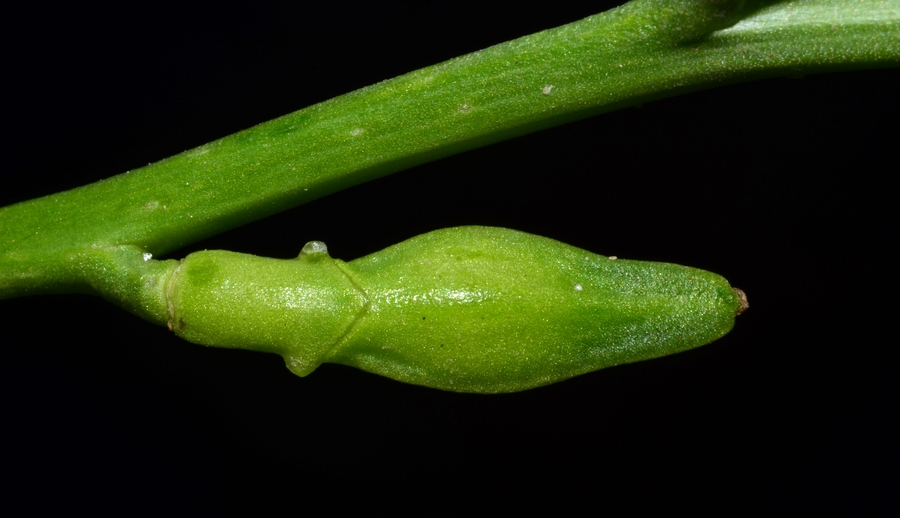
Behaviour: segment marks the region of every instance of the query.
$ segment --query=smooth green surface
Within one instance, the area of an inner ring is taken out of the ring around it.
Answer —
[[[325,360],[350,365],[407,382],[449,390],[471,392],[510,392],[544,385],[601,368],[663,356],[706,344],[729,332],[739,307],[739,300],[725,279],[709,272],[672,264],[610,259],[550,239],[501,228],[461,227],[427,233],[348,264],[347,271],[368,296],[368,310]]]
[[[725,279],[709,272],[671,264],[610,259],[549,239],[502,228],[460,227],[428,233],[349,263],[330,258],[320,242],[309,243],[296,260],[278,260],[220,251],[197,252],[188,256],[173,274],[169,289],[171,326],[180,337],[205,344],[282,353],[290,370],[304,377],[322,362],[343,363],[402,381],[453,391],[491,393],[525,390],[610,366],[644,360],[697,347],[721,337],[731,329],[740,302]]]
[[[854,68],[900,65],[900,0],[812,0],[787,2],[638,0],[611,11],[476,52],[338,97],[142,168],[88,186],[0,209],[0,298],[39,293],[78,291],[94,292],[98,280],[71,273],[96,271],[96,267],[72,264],[86,248],[129,245],[158,256],[217,233],[353,185],[424,162],[561,123],[679,93],[758,78]]]

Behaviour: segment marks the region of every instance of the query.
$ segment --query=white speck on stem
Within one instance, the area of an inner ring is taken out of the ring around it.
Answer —
[[[578,284],[575,284],[574,286],[574,290],[579,292],[583,290],[583,289],[582,285]]]
[[[547,95],[549,95],[554,87],[554,85],[545,85],[541,90],[542,94]]]
[[[150,260],[152,258],[152,254],[150,253],[143,253],[142,255],[143,259],[145,262]]]
[[[612,260],[616,260],[617,258],[617,256],[609,256],[609,259]]]
[[[364,129],[360,128],[356,128],[350,131],[350,135],[356,137],[354,136],[359,136],[363,134],[364,133]]]

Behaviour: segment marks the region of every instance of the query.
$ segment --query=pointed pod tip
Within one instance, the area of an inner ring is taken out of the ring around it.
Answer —
[[[748,299],[744,291],[738,288],[732,288],[732,289],[738,298],[738,306],[735,316],[739,315],[745,312],[749,308],[749,304]]]

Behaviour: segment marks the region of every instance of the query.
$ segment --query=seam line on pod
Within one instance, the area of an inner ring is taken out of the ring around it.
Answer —
[[[371,305],[367,292],[348,271],[344,267],[345,263],[340,260],[334,260],[335,266],[343,273],[354,288],[359,292],[362,297],[364,302],[361,308],[352,321],[346,328],[342,334],[335,340],[331,348],[322,357],[327,358],[332,352],[339,349],[352,333],[364,316],[369,313]]]
[[[165,300],[169,318],[167,324],[169,331],[175,331],[175,309],[173,299],[174,299],[175,281],[183,265],[183,258],[171,274],[166,284],[165,291]]]

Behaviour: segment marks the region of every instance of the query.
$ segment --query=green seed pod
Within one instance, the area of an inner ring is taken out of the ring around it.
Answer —
[[[309,243],[297,260],[276,260],[226,252],[199,252],[187,257],[171,281],[168,298],[174,331],[189,340],[205,344],[273,351],[283,355],[290,369],[303,377],[323,362],[346,364],[402,381],[452,391],[490,393],[518,391],[544,385],[605,367],[657,357],[706,344],[726,334],[745,301],[722,277],[702,270],[669,264],[622,260],[600,256],[553,240],[502,228],[460,227],[429,233],[349,263],[329,258],[321,242]]]

